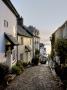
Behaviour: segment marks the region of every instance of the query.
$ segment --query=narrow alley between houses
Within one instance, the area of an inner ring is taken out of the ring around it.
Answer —
[[[44,64],[36,66],[26,69],[24,73],[19,76],[15,78],[15,80],[11,82],[9,86],[5,89],[8,90],[64,90],[63,87],[63,85],[56,75],[52,73],[48,65],[42,65]]]
[[[67,0],[24,0],[0,0],[0,43],[0,90],[67,90],[67,11]]]

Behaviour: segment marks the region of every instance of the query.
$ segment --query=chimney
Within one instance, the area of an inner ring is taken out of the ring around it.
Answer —
[[[18,25],[24,26],[23,25],[23,18],[21,17],[19,18],[18,19]]]

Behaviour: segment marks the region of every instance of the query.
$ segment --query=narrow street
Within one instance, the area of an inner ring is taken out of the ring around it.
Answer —
[[[5,89],[8,90],[63,90],[62,87],[62,85],[61,85],[59,80],[58,80],[56,76],[53,75],[50,69],[47,65],[39,65],[37,66],[36,66],[26,69],[26,71],[24,71],[24,73],[19,76],[15,78],[15,80],[11,82],[11,84]]]

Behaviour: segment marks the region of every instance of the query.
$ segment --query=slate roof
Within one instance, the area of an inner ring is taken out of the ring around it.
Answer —
[[[27,26],[23,25],[23,27],[32,37],[33,35],[30,31],[30,30]]]
[[[22,26],[18,25],[17,28],[17,34],[21,36],[30,37],[31,39],[31,36]]]
[[[2,0],[12,12],[16,17],[20,17],[19,13],[17,11],[13,5],[10,0]]]
[[[9,34],[5,33],[4,34],[6,39],[10,41],[11,43],[15,45],[19,45],[19,44],[16,38]]]
[[[33,34],[33,33],[35,30],[28,29],[30,28],[28,27],[24,25],[23,24],[23,28],[27,30],[26,31],[30,33],[31,35],[35,37],[40,38],[40,37]]]
[[[34,27],[32,26],[28,26],[30,27],[27,27],[30,33],[31,32],[32,33],[34,37],[40,38],[39,35],[39,30],[38,30]]]
[[[61,29],[65,27],[65,23],[66,25],[67,23],[67,19],[64,23],[64,24],[63,24],[58,28],[56,30],[53,34],[52,32],[52,35],[56,33],[58,30],[63,30]]]

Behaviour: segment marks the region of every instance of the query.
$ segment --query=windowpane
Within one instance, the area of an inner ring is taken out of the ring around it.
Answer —
[[[4,20],[4,27],[8,27],[8,21]]]
[[[21,44],[23,44],[23,37],[21,37]]]

